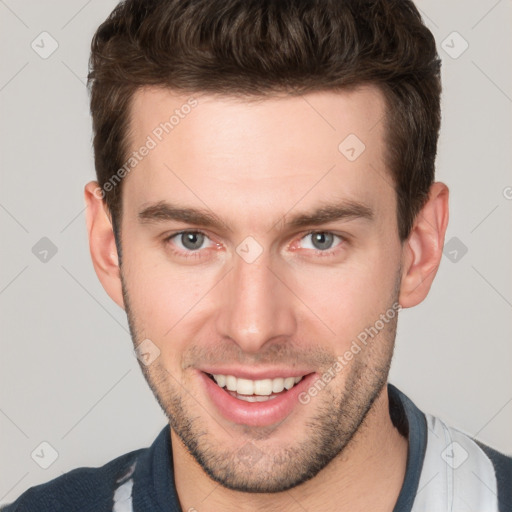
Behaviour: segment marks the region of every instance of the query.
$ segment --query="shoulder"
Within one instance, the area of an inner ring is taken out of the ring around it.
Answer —
[[[119,483],[129,476],[133,469],[134,463],[138,456],[148,449],[144,448],[121,455],[100,467],[81,467],[70,471],[48,482],[30,488],[21,495],[16,501],[1,508],[1,512],[62,512],[72,510],[78,512],[94,511],[98,512],[112,510],[114,492]]]
[[[428,499],[428,505],[434,510],[449,510],[448,503],[457,504],[456,509],[464,510],[464,504],[471,503],[475,510],[501,511],[512,510],[512,458],[476,440],[469,434],[448,425],[432,415],[426,414],[428,433],[427,447],[421,479],[432,479],[429,489],[430,493],[424,493],[423,499]],[[420,486],[425,483],[420,481]]]
[[[484,444],[479,441],[475,441],[491,461],[494,468],[497,480],[498,493],[500,505],[500,510],[512,510],[512,457],[502,453]]]

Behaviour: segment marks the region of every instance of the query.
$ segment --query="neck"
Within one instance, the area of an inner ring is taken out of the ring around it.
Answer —
[[[389,400],[386,385],[383,389],[361,426],[345,449],[329,464],[312,479],[286,492],[270,494],[246,493],[226,489],[211,479],[191,456],[175,433],[171,429],[175,483],[182,510],[213,512],[218,510],[244,512],[268,511],[297,512],[307,510],[317,510],[343,512],[369,511],[392,512],[400,492],[405,475],[408,446],[408,441],[398,431],[392,422],[389,413]]]

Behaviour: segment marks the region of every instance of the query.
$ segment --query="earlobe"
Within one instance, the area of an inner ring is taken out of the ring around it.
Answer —
[[[107,293],[120,307],[124,309],[124,305],[118,256],[111,220],[107,208],[103,199],[103,194],[101,189],[96,181],[92,181],[85,186],[84,193],[86,205],[86,218],[90,252],[95,271],[103,287]]]
[[[415,306],[424,300],[429,291],[440,264],[449,214],[449,189],[444,183],[436,182],[430,188],[428,200],[416,218],[408,240],[404,243],[402,259],[402,277],[399,301],[403,308]]]

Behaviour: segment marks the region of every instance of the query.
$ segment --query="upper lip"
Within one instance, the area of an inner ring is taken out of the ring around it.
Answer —
[[[234,367],[202,367],[199,371],[213,375],[228,375],[251,380],[258,380],[282,378],[293,377],[301,377],[314,372],[309,369],[302,369],[292,368],[288,369],[282,368],[268,368],[266,369]]]

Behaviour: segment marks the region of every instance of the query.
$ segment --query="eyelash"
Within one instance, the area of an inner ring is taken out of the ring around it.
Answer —
[[[339,238],[340,242],[336,248],[324,251],[318,250],[313,250],[314,254],[319,257],[325,257],[332,256],[339,251],[339,246],[348,241],[346,238],[330,231],[311,230],[300,237],[299,241],[310,235],[320,233],[327,234],[331,234],[335,237]],[[205,232],[198,230],[184,230],[171,234],[164,239],[164,243],[167,244],[173,239],[183,234],[200,234],[209,239],[210,238]],[[193,251],[189,250],[184,252],[176,250],[172,248],[172,252],[177,255],[184,258],[201,258],[203,250],[199,249]]]

